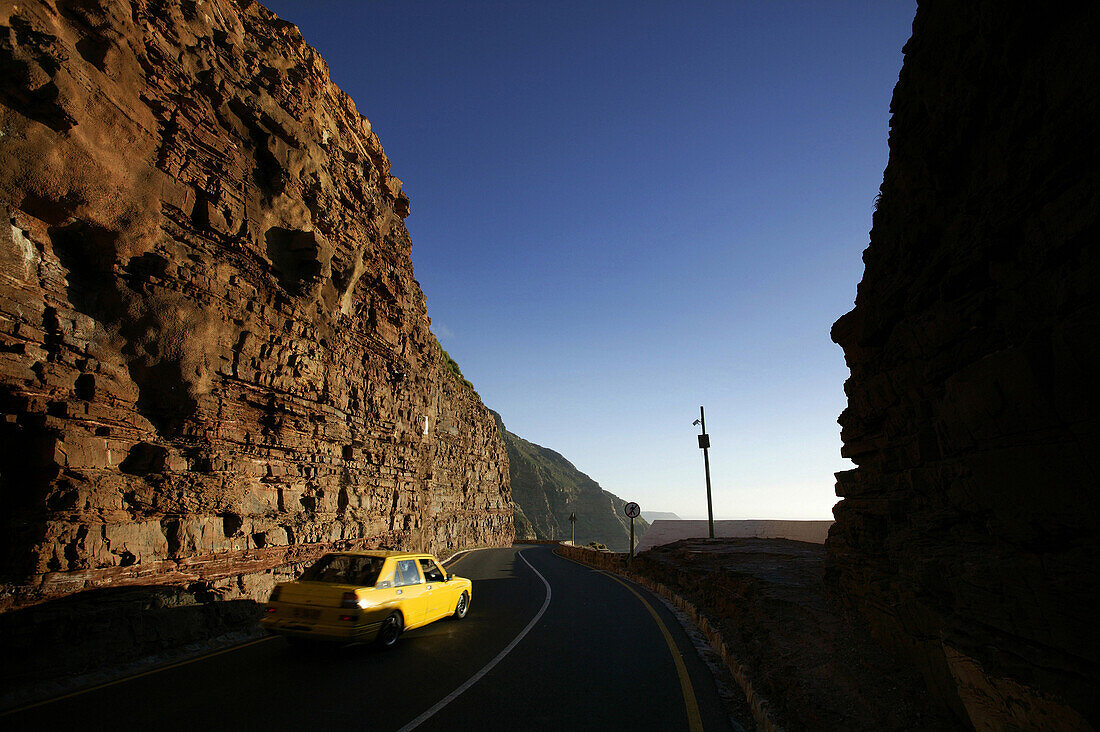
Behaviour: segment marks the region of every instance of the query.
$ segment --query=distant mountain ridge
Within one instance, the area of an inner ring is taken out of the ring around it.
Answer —
[[[657,520],[681,520],[681,517],[675,513],[671,512],[649,511],[643,510],[641,515],[645,520],[651,524]]]
[[[507,430],[499,414],[490,410],[504,441],[508,456],[512,495],[516,510],[514,516],[517,539],[569,539],[571,535],[570,514],[576,513],[576,543],[583,545],[595,540],[616,551],[628,551],[630,521],[623,512],[624,500],[600,487],[598,483],[578,469],[561,454],[523,439]],[[639,517],[635,522],[635,542],[639,540],[650,525]]]

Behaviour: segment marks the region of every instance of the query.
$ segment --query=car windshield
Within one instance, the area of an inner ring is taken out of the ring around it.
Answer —
[[[361,586],[374,586],[385,560],[381,557],[329,554],[324,556],[311,566],[302,574],[301,579],[307,581],[328,582]]]

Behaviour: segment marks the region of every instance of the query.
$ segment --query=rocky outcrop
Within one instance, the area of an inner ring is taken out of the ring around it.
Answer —
[[[515,528],[517,537],[528,539],[548,539],[569,540],[573,535],[574,529],[569,520],[571,514],[576,513],[575,537],[578,546],[593,542],[602,543],[614,551],[625,552],[629,551],[630,521],[623,512],[624,500],[600,487],[598,483],[580,471],[561,454],[523,439],[508,431],[497,413],[492,412],[507,449],[510,480],[515,507]],[[639,541],[650,525],[640,517],[634,520],[635,542]]]
[[[851,369],[848,407],[840,417],[845,452],[859,467],[838,475],[836,523],[827,542],[831,591],[868,619],[878,638],[917,664],[937,698],[980,729],[1073,729],[1100,725],[1100,660],[1094,619],[1098,585],[1100,494],[1100,403],[1095,370],[1100,361],[1100,144],[1096,132],[1100,111],[1100,16],[1095,5],[986,2],[920,5],[892,105],[890,153],[854,309],[832,328]]]
[[[534,525],[528,520],[520,506],[513,502],[513,517],[515,529],[515,539],[518,541],[538,541],[539,537]]]
[[[642,552],[633,561],[628,571],[662,587],[690,603],[720,635],[720,647],[760,721],[765,714],[779,729],[824,731],[875,730],[947,732],[958,727],[946,712],[935,708],[916,669],[892,657],[872,642],[865,624],[848,615],[826,598],[822,584],[825,550],[821,545],[782,539],[720,538],[712,539],[686,539]],[[619,556],[573,550],[580,560],[616,572],[625,568]],[[763,722],[758,729],[776,729]]]
[[[208,0],[204,2],[31,0],[0,9],[0,387],[3,500],[0,555],[8,605],[106,585],[201,582],[226,596],[262,598],[275,574],[333,547],[415,547],[442,553],[465,546],[510,544],[513,528],[505,450],[491,418],[472,389],[452,373],[429,327],[424,297],[413,275],[405,218],[410,206],[369,123],[330,79],[325,63],[292,26],[251,0]]]

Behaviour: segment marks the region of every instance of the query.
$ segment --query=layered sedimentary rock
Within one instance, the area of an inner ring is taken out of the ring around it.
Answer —
[[[508,544],[513,534],[506,452],[491,418],[475,393],[447,368],[426,316],[424,296],[414,278],[404,221],[410,206],[369,123],[330,80],[325,63],[292,26],[250,0],[41,2],[0,5],[0,372],[3,572],[8,604],[109,584],[212,580],[228,595],[262,597],[273,569],[310,559],[329,547],[417,547],[442,553],[463,546]]]
[[[506,446],[510,479],[515,507],[515,530],[518,537],[530,539],[548,539],[569,540],[575,535],[576,544],[583,545],[593,541],[604,544],[613,551],[628,552],[630,539],[630,520],[623,512],[624,500],[604,489],[594,480],[580,471],[562,455],[552,450],[530,442],[508,431],[497,413],[491,412]],[[635,540],[639,540],[650,526],[643,518],[634,520]],[[569,520],[573,513],[576,517],[575,527]]]
[[[920,5],[892,105],[890,153],[854,310],[834,324],[833,339],[842,346],[852,375],[845,387],[850,401],[842,416],[844,451],[859,467],[838,475],[836,523],[827,542],[831,590],[869,620],[878,637],[916,662],[939,699],[978,728],[1074,729],[1099,724],[1100,661],[1095,623],[1100,505],[1100,391],[1096,374],[1100,328],[1100,85],[1100,15],[1095,4],[1052,5],[988,2]]]

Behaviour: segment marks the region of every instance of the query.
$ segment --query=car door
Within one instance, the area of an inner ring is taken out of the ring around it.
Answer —
[[[445,573],[432,558],[424,557],[418,559],[428,590],[428,612],[425,622],[429,622],[446,616],[453,608],[450,602],[451,595],[445,583]]]
[[[415,559],[397,559],[394,580],[395,593],[399,601],[404,617],[405,628],[411,628],[427,623],[429,595],[418,565]]]

